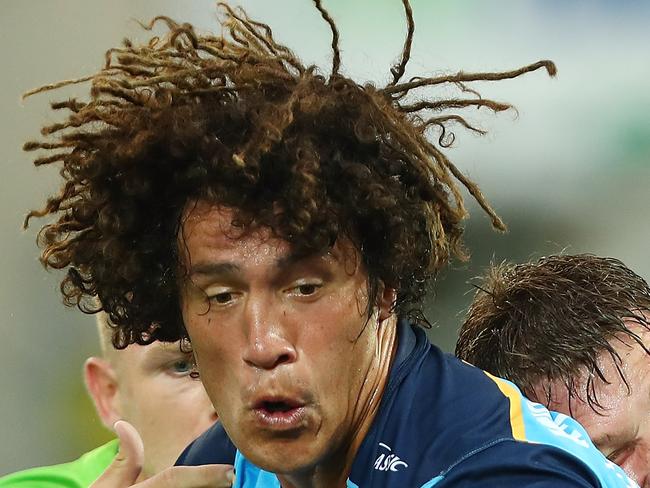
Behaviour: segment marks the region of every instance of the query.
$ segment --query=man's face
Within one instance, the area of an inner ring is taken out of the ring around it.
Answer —
[[[145,450],[145,464],[139,479],[147,478],[174,464],[178,456],[187,445],[216,421],[216,414],[200,381],[189,377],[191,358],[188,354],[180,351],[178,343],[156,343],[146,346],[132,345],[121,351],[112,351],[113,361],[118,387],[116,398],[118,408],[122,418],[130,422],[138,431],[142,438]]]
[[[582,424],[597,447],[612,461],[619,465],[643,488],[650,488],[650,356],[636,343],[627,337],[622,340],[614,339],[611,343],[622,359],[621,369],[630,387],[629,391],[620,376],[612,359],[607,352],[599,357],[601,368],[609,385],[597,377],[593,378],[597,399],[604,408],[600,414],[595,412],[588,404],[576,399],[572,399],[571,406],[574,418]],[[549,408],[569,415],[569,405],[566,389],[562,384],[553,384],[552,389],[552,401]],[[628,327],[641,337],[646,345],[650,345],[650,333],[644,328],[633,322],[627,322]],[[581,397],[585,398],[586,379],[583,375]]]
[[[183,315],[205,386],[230,437],[247,458],[262,468],[278,473],[297,473],[327,462],[353,437],[366,402],[364,392],[372,381],[378,352],[378,312],[367,322],[367,278],[357,253],[347,241],[336,243],[328,253],[303,257],[294,256],[287,242],[271,236],[267,229],[253,229],[245,233],[231,226],[232,213],[227,209],[200,202],[186,214],[181,242],[189,277],[184,286],[182,299]]]

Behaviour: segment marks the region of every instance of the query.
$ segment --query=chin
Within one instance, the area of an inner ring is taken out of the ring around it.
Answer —
[[[303,442],[281,440],[277,442],[266,442],[264,446],[258,445],[248,450],[242,452],[247,459],[257,466],[264,470],[278,474],[287,474],[307,470],[316,465],[320,457],[313,450],[306,447]]]

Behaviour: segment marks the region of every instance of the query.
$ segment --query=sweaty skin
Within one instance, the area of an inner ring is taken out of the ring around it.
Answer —
[[[356,452],[376,413],[387,378],[396,343],[396,316],[390,311],[395,299],[394,290],[383,287],[370,318],[367,313],[367,276],[357,252],[349,241],[340,238],[328,252],[304,257],[293,255],[289,243],[272,236],[267,228],[238,229],[232,226],[232,211],[200,200],[188,205],[179,239],[179,249],[185,249],[184,263],[187,278],[183,284],[182,305],[184,319],[205,387],[227,432],[246,458],[262,468],[276,473],[285,488],[322,487],[343,487]]]
[[[593,378],[595,392],[602,409],[597,413],[586,403],[580,399],[572,398],[570,411],[568,391],[562,382],[551,383],[551,401],[549,408],[572,416],[582,424],[595,444],[604,455],[624,469],[628,475],[638,483],[641,488],[650,488],[650,356],[640,345],[626,337],[619,339],[614,339],[610,342],[621,358],[620,368],[628,383],[629,391],[622,379],[611,356],[607,353],[600,354],[599,362],[607,383],[597,377]],[[637,334],[646,345],[650,345],[650,332],[644,327],[633,321],[626,321],[628,328]],[[580,398],[586,398],[586,373],[577,379],[581,387]],[[541,384],[535,395],[539,398],[544,398]]]

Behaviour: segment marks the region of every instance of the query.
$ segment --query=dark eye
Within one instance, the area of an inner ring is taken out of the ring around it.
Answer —
[[[304,284],[297,287],[299,294],[304,295],[310,295],[314,294],[317,290],[318,289],[317,285],[311,284]]]
[[[220,304],[224,304],[228,303],[232,300],[233,296],[232,293],[228,292],[222,292],[224,293],[220,293],[210,296],[210,300],[214,301]]]

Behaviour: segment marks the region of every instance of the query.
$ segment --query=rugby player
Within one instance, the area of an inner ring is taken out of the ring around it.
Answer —
[[[84,366],[84,376],[87,389],[94,402],[97,413],[104,426],[111,430],[118,420],[117,433],[126,436],[136,434],[136,440],[128,437],[127,441],[139,443],[139,452],[129,453],[130,461],[120,468],[116,464],[103,480],[103,487],[126,486],[146,480],[172,466],[184,447],[215,422],[217,416],[199,380],[191,377],[193,361],[190,353],[182,351],[179,343],[156,343],[144,345],[133,344],[122,350],[114,349],[111,342],[112,329],[108,325],[106,313],[98,313],[97,325],[101,355],[88,358]],[[120,446],[115,439],[85,454],[75,461],[57,465],[28,469],[0,478],[0,488],[88,488],[116,460]],[[225,463],[235,452],[226,455]]]
[[[480,132],[453,110],[469,107],[505,111],[510,105],[482,98],[468,83],[512,78],[542,68],[553,76],[556,67],[549,60],[504,73],[465,73],[403,80],[415,28],[409,3],[404,0],[409,33],[386,86],[362,84],[342,75],[337,27],[319,0],[315,8],[331,28],[333,61],[329,72],[302,63],[289,48],[276,42],[269,27],[223,4],[222,35],[198,34],[191,25],[159,18],[171,31],[140,46],[129,42],[108,52],[106,68],[91,77],[66,83],[92,81],[90,100],[54,104],[73,112],[61,122],[43,129],[49,140],[26,143],[25,149],[51,151],[35,163],[61,165],[65,184],[35,216],[53,218],[41,233],[42,261],[49,267],[68,269],[61,288],[67,302],[92,312],[96,295],[116,326],[115,345],[189,338],[205,386],[224,427],[236,447],[236,486],[331,487],[598,487],[635,486],[616,465],[606,462],[577,423],[568,418],[562,430],[547,410],[524,399],[514,385],[490,376],[438,351],[425,337],[422,299],[436,272],[453,256],[464,257],[461,224],[466,212],[459,187],[466,187],[500,230],[505,227],[477,188],[444,154],[452,124]],[[181,464],[214,463],[224,434],[212,428],[183,454]],[[432,97],[430,91],[442,84],[460,89],[455,98]],[[153,333],[141,324],[157,324]]]
[[[650,487],[650,370],[650,289],[646,281],[615,258],[584,255],[549,255],[535,262],[515,265],[505,263],[492,267],[479,287],[460,332],[456,353],[459,357],[491,373],[516,383],[529,398],[576,419],[583,425],[597,447],[611,460],[622,467],[642,487]]]

